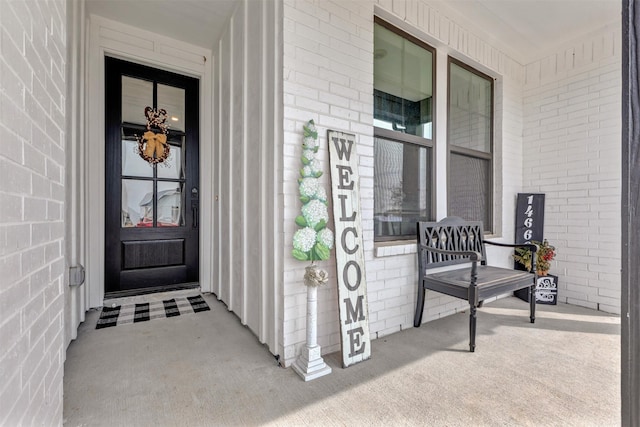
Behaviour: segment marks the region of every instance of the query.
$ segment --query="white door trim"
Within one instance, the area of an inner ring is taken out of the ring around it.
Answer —
[[[85,143],[85,173],[86,191],[84,208],[86,229],[86,265],[87,307],[102,307],[105,290],[104,274],[105,238],[104,234],[105,214],[105,159],[104,104],[105,100],[104,85],[104,57],[110,56],[194,77],[200,79],[200,225],[200,284],[202,292],[211,292],[213,288],[212,261],[213,257],[212,216],[213,173],[210,166],[215,164],[212,143],[213,118],[212,113],[212,55],[211,50],[192,45],[97,16],[89,16],[88,69],[86,95],[87,114],[85,123],[87,139]]]

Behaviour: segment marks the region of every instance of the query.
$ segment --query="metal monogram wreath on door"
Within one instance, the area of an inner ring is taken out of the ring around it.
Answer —
[[[148,106],[144,110],[147,120],[146,132],[141,136],[136,135],[138,143],[138,153],[143,159],[153,165],[164,162],[168,157],[170,153],[170,146],[167,142],[168,127],[166,124],[167,114],[166,110],[162,109],[157,110]],[[156,133],[154,130],[160,130]]]

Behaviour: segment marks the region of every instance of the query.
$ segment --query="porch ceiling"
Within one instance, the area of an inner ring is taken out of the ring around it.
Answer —
[[[464,25],[494,45],[500,48],[524,65],[529,63],[556,48],[605,26],[621,22],[622,0],[436,0],[432,3],[437,9]]]
[[[540,57],[551,50],[602,27],[621,21],[621,0],[429,0],[429,4],[504,51],[524,65]],[[206,48],[212,48],[228,21],[239,0],[87,0],[87,12],[98,15]]]
[[[119,22],[202,47],[212,49],[229,20],[239,1],[235,0],[86,0],[87,14],[95,14]]]

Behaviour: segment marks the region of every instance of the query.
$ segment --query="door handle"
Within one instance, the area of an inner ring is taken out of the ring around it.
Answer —
[[[198,213],[199,199],[198,190],[195,186],[191,190],[192,199],[191,203],[192,209],[192,228],[194,229],[198,228],[198,223],[199,211]]]
[[[197,227],[198,229],[198,209],[197,200],[196,202],[192,202],[192,216],[193,214],[192,228],[196,229]]]

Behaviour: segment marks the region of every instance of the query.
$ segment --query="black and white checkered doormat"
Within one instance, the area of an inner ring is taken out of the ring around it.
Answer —
[[[103,307],[100,317],[97,322],[96,329],[100,329],[125,324],[146,321],[153,319],[178,316],[182,314],[188,314],[211,310],[201,295],[188,297],[179,297],[161,301],[154,301],[146,303],[124,305],[113,307]]]

